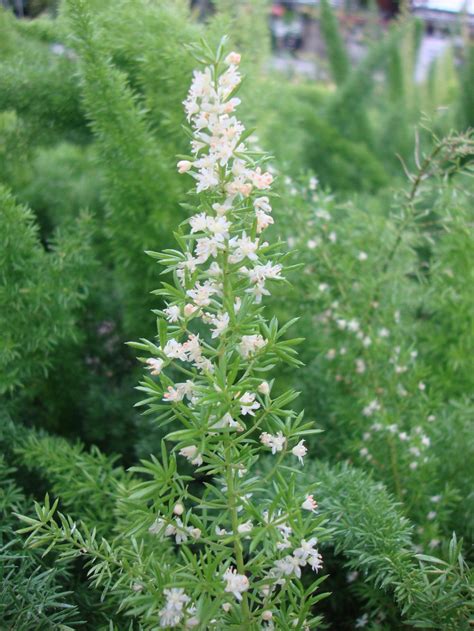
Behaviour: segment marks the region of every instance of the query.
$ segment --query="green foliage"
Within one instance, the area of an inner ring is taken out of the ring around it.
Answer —
[[[25,183],[29,149],[29,138],[24,129],[17,115],[14,111],[0,112],[0,167],[1,179],[4,184],[19,187]]]
[[[337,19],[332,10],[328,0],[321,0],[321,18],[320,22],[321,30],[326,46],[326,52],[328,59],[333,80],[338,84],[343,83],[347,78],[350,71],[350,62],[339,27]]]
[[[16,453],[22,466],[46,479],[53,493],[61,498],[62,505],[77,518],[85,520],[101,534],[112,532],[116,520],[115,509],[120,490],[125,483],[125,474],[123,469],[115,465],[117,457],[107,456],[94,447],[89,452],[85,451],[84,446],[78,443],[72,445],[64,439],[34,433],[29,431],[21,442],[17,439]]]
[[[14,469],[8,466],[2,456],[0,460],[0,618],[3,628],[21,631],[32,631],[46,628],[59,631],[76,628],[80,620],[77,607],[71,604],[71,592],[66,590],[65,585],[70,576],[65,563],[59,562],[52,564],[44,561],[38,551],[24,549],[22,538],[14,532],[18,524],[13,512],[27,512],[29,502],[13,479]]]
[[[0,346],[1,383],[0,390],[2,394],[27,383],[31,395],[34,391],[35,380],[45,373],[51,361],[51,354],[61,340],[73,338],[76,334],[75,327],[77,309],[84,297],[84,278],[90,265],[90,261],[87,243],[89,237],[91,218],[84,214],[71,232],[57,235],[47,251],[39,241],[38,230],[32,212],[24,206],[20,206],[5,188],[0,188],[0,233],[1,237],[0,258],[0,325],[2,342]]]
[[[312,410],[326,431],[318,443],[326,458],[347,458],[371,468],[403,504],[407,514],[420,527],[419,542],[427,552],[440,546],[440,541],[454,530],[470,543],[472,502],[468,488],[473,469],[469,466],[457,471],[445,463],[447,449],[454,460],[463,456],[469,463],[474,455],[472,441],[467,436],[467,420],[471,406],[466,395],[473,389],[469,350],[472,344],[472,299],[469,282],[472,229],[472,188],[470,184],[472,136],[464,135],[435,140],[434,147],[425,153],[419,148],[415,159],[419,170],[408,174],[409,184],[392,199],[373,205],[362,199],[350,204],[339,204],[333,196],[316,189],[315,181],[302,188],[291,181],[280,219],[288,218],[287,233],[290,246],[298,247],[303,273],[294,278],[295,293],[287,297],[290,309],[297,296],[304,296],[300,329],[307,339],[303,357],[308,365],[304,375],[304,407]],[[386,207],[392,205],[392,212],[387,216]],[[282,294],[277,297],[282,308]]]
[[[173,166],[174,159],[155,138],[139,95],[129,85],[126,74],[113,65],[84,0],[70,0],[69,18],[74,34],[74,41],[81,58],[80,62],[84,103],[95,137],[105,182],[104,195],[107,202],[107,234],[111,242],[115,266],[117,290],[128,299],[123,301],[125,327],[128,335],[138,334],[136,326],[142,317],[147,295],[152,290],[154,269],[143,255],[144,251],[165,240],[170,232],[170,219],[175,216],[180,187]]]
[[[412,527],[398,506],[381,485],[373,481],[362,471],[343,465],[332,468],[326,465],[314,465],[304,474],[310,479],[318,480],[318,494],[322,512],[330,520],[336,554],[344,555],[346,568],[356,572],[356,581],[352,587],[370,605],[371,617],[377,618],[378,613],[383,611],[385,628],[397,628],[400,623],[400,617],[407,623],[417,628],[443,629],[455,631],[468,628],[473,603],[472,576],[462,556],[462,542],[458,542],[455,535],[451,538],[445,559],[415,553],[412,538]],[[388,592],[400,607],[394,618],[389,619],[391,609],[384,600],[383,594]],[[368,584],[376,589],[369,589]]]
[[[61,134],[67,133],[76,138],[85,136],[84,118],[80,108],[79,87],[76,75],[76,62],[73,56],[66,54],[54,54],[47,45],[32,38],[20,37],[16,43],[15,50],[0,59],[0,110],[14,110],[30,128],[35,143],[39,140],[50,142]]]
[[[85,210],[93,213],[97,230],[103,225],[103,205],[101,200],[102,180],[100,169],[97,163],[92,145],[83,146],[64,141],[51,147],[39,147],[31,157],[23,184],[16,196],[31,208],[34,208],[43,234],[49,237],[57,227],[66,229],[69,224]],[[101,245],[100,258],[105,261],[109,251]],[[100,250],[98,242],[96,250]]]
[[[331,598],[316,607],[332,629],[364,624],[375,631],[403,628],[467,629],[472,604],[467,563],[474,539],[473,328],[472,138],[447,133],[472,126],[474,46],[451,46],[433,63],[426,81],[416,84],[414,72],[422,27],[405,16],[385,31],[374,16],[362,36],[366,50],[361,61],[352,63],[334,9],[324,0],[319,13],[332,80],[325,82],[286,77],[271,70],[266,0],[215,1],[215,13],[204,23],[196,23],[186,0],[63,0],[58,16],[19,21],[0,8],[0,394],[15,423],[0,427],[0,628],[24,630],[90,628],[99,630],[157,628],[161,588],[171,583],[170,568],[176,564],[176,548],[147,532],[157,513],[178,494],[172,455],[164,452],[161,465],[154,457],[165,433],[177,430],[176,414],[159,426],[151,414],[139,421],[134,388],[140,373],[124,340],[143,334],[154,340],[154,319],[145,314],[164,297],[147,297],[157,283],[157,268],[142,252],[170,246],[173,228],[188,214],[182,181],[176,173],[176,156],[187,153],[181,107],[195,63],[184,47],[203,35],[216,44],[227,30],[233,48],[243,53],[242,66],[247,78],[239,94],[246,119],[260,130],[247,143],[271,147],[279,195],[271,199],[283,248],[298,249],[294,287],[281,285],[265,315],[285,321],[290,313],[300,316],[295,335],[307,338],[301,349],[306,367],[299,373],[280,367],[273,389],[277,399],[289,387],[302,392],[299,405],[325,432],[309,439],[312,459],[322,457],[326,463],[308,462],[295,490],[286,479],[280,484],[289,494],[299,492],[300,483],[316,489],[321,518],[333,531],[322,543]],[[215,474],[206,472],[194,477],[186,492],[195,499],[215,482]],[[14,512],[23,514],[39,548],[24,548]],[[52,515],[50,505],[31,514],[32,498],[40,500],[47,488],[64,516]],[[71,440],[24,427],[23,423],[68,436]],[[414,133],[422,118],[435,133]],[[157,397],[156,380],[147,377],[144,387]],[[210,586],[216,577],[196,573],[201,584]],[[293,351],[284,334],[279,351]],[[87,571],[98,589],[88,589]],[[410,183],[401,185],[404,167]],[[136,466],[128,473],[119,463]],[[56,550],[41,554],[53,542]]]
[[[474,45],[470,42],[466,42],[465,46],[463,63],[461,67],[461,76],[460,80],[461,88],[460,113],[461,125],[468,127],[474,127],[474,91],[472,78],[474,74]]]

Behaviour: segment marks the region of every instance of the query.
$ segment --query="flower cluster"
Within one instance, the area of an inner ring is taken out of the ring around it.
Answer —
[[[143,359],[150,374],[140,387],[149,396],[146,402],[162,421],[179,420],[183,428],[168,434],[167,440],[176,443],[169,466],[177,468],[176,453],[194,468],[195,475],[209,475],[202,498],[189,490],[184,477],[174,474],[166,478],[171,485],[155,503],[148,530],[151,536],[170,539],[180,547],[205,548],[195,563],[207,564],[218,554],[216,584],[203,595],[202,586],[190,585],[199,618],[200,608],[196,594],[220,603],[221,625],[230,624],[231,615],[248,628],[262,619],[269,629],[276,615],[284,628],[287,620],[304,622],[311,613],[313,595],[299,582],[306,566],[317,572],[323,567],[315,536],[325,537],[313,496],[293,490],[294,475],[275,477],[280,461],[288,455],[302,465],[308,451],[304,437],[314,432],[313,425],[286,407],[298,394],[292,391],[273,397],[273,381],[266,380],[266,373],[280,361],[299,366],[294,347],[299,340],[287,340],[285,334],[291,324],[280,327],[274,318],[269,324],[263,316],[262,299],[270,294],[271,283],[284,280],[285,254],[278,243],[271,245],[261,235],[274,223],[271,202],[273,177],[262,154],[252,150],[247,143],[248,134],[234,112],[241,101],[234,95],[241,81],[238,54],[223,55],[221,48],[212,59],[207,49],[198,56],[210,60],[204,71],[196,71],[184,106],[191,129],[191,154],[178,161],[178,170],[194,178],[195,213],[176,232],[179,249],[169,249],[160,254],[151,253],[173,277],[174,284],[165,283],[156,293],[167,301],[159,316],[159,345],[145,340],[135,346],[152,354]],[[278,453],[278,459],[269,459],[265,480],[272,480],[273,491],[270,495],[255,466],[259,456]],[[291,594],[300,594],[300,604],[280,604],[289,582]],[[159,616],[171,620],[180,606],[166,604]],[[206,622],[211,629],[217,623],[215,618]]]
[[[194,628],[199,625],[199,619],[194,615],[196,610],[194,606],[188,606],[191,601],[190,597],[186,595],[183,589],[179,588],[164,589],[164,595],[166,599],[163,609],[159,611],[160,621],[160,627],[167,628],[179,626],[185,618],[185,627],[189,629]]]

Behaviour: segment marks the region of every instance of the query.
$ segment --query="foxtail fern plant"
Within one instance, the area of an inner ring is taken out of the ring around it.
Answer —
[[[266,320],[261,302],[273,281],[284,281],[285,260],[279,243],[270,245],[262,235],[273,222],[270,198],[273,175],[266,169],[267,157],[249,146],[249,134],[234,113],[240,101],[235,95],[241,80],[239,69],[240,55],[232,52],[225,56],[223,42],[215,54],[204,44],[191,50],[205,70],[195,72],[185,107],[190,128],[191,154],[178,161],[178,172],[191,174],[196,184],[187,207],[195,212],[175,233],[178,247],[159,254],[150,252],[172,277],[155,292],[166,300],[168,306],[158,312],[158,340],[131,344],[147,355],[142,358],[150,374],[139,387],[147,395],[142,404],[164,425],[174,420],[182,426],[165,437],[160,460],[154,457],[131,470],[146,477],[132,488],[126,502],[130,512],[130,527],[113,541],[98,540],[95,532],[56,511],[57,503],[37,507],[37,519],[22,517],[31,544],[52,546],[66,558],[87,554],[92,582],[120,595],[121,605],[132,615],[139,615],[143,627],[220,629],[225,628],[316,628],[321,618],[313,608],[324,595],[317,593],[323,561],[317,546],[327,535],[309,486],[298,484],[298,471],[307,453],[305,438],[318,430],[286,406],[298,396],[292,389],[276,397],[270,372],[277,363],[299,366],[294,346],[301,340],[285,338],[292,321],[280,327],[276,319]],[[257,462],[265,453],[274,455],[274,463],[265,477],[258,475]],[[200,488],[194,484],[194,478],[204,480]]]

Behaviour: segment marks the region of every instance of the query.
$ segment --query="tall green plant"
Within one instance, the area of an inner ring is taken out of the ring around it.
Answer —
[[[91,263],[89,248],[90,216],[83,215],[70,232],[57,235],[48,252],[39,240],[38,230],[32,211],[18,204],[7,189],[0,187],[0,386],[0,393],[11,392],[15,387],[28,385],[28,392],[31,396],[35,390],[35,380],[47,371],[53,353],[59,342],[77,335],[75,327],[77,311],[85,296],[87,285],[87,272]]]
[[[137,333],[144,308],[152,303],[149,294],[153,285],[153,269],[143,256],[143,252],[157,242],[165,243],[171,231],[171,218],[176,215],[180,186],[172,169],[171,157],[166,154],[154,135],[139,95],[130,87],[126,75],[112,64],[85,0],[71,0],[69,4],[69,17],[74,35],[74,43],[79,54],[84,104],[95,136],[105,180],[104,194],[107,202],[107,231],[115,264],[116,286],[124,305],[125,326],[128,334]]]
[[[342,84],[348,77],[350,70],[350,62],[337,19],[328,0],[321,0],[320,27],[325,42],[326,50],[332,76],[337,85]]]

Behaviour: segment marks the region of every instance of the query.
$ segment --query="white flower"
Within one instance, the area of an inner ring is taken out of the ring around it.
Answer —
[[[259,260],[256,253],[259,246],[259,239],[252,240],[251,238],[247,236],[245,231],[243,230],[241,238],[234,237],[229,241],[229,245],[234,251],[229,257],[229,262],[234,263],[238,263],[244,259],[247,258],[254,261]]]
[[[164,401],[173,402],[177,402],[181,401],[184,397],[184,392],[174,388],[172,386],[168,386],[167,390],[168,391],[164,393],[163,399]]]
[[[368,615],[366,612],[364,615],[359,618],[356,619],[355,628],[360,628],[365,627],[368,623]]]
[[[314,537],[307,541],[302,539],[300,543],[300,548],[295,549],[293,554],[298,558],[305,560],[317,551],[313,548],[317,543],[317,539]]]
[[[273,456],[277,453],[282,451],[286,444],[286,438],[280,430],[275,436],[264,431],[260,436],[260,440],[264,446],[271,448]]]
[[[239,84],[241,80],[240,74],[238,73],[236,65],[230,65],[228,69],[219,77],[218,82],[218,90],[224,99],[228,97]]]
[[[232,209],[232,199],[230,198],[223,203],[225,204],[218,203],[214,203],[212,206],[213,210],[215,211],[217,215],[225,215],[228,211]]]
[[[183,383],[176,383],[174,389],[172,386],[168,386],[166,394],[164,392],[163,400],[170,402],[177,402],[182,401],[185,396],[189,399],[191,399],[193,394],[193,382],[189,380]]]
[[[179,320],[180,314],[180,310],[179,306],[175,305],[172,306],[167,308],[162,311],[166,314],[166,319],[171,323],[177,322]]]
[[[255,187],[259,189],[266,189],[270,187],[273,181],[273,175],[269,172],[262,173],[261,168],[257,167],[255,171],[252,174],[252,181]]]
[[[351,320],[347,322],[347,329],[352,332],[358,332],[360,328],[360,325],[358,321],[354,319],[351,319]]]
[[[271,610],[264,610],[262,614],[262,620],[267,621],[268,621],[272,620],[273,616],[273,614]]]
[[[203,212],[190,217],[189,221],[191,228],[191,233],[203,232],[207,229],[208,223],[208,219],[207,214]]]
[[[239,345],[239,351],[241,355],[244,359],[248,358],[266,345],[267,341],[259,334],[255,334],[253,335],[247,335],[243,336]]]
[[[269,202],[269,198],[266,196],[256,198],[253,202],[254,208],[256,210],[260,210],[265,213],[270,213],[272,212],[272,208]]]
[[[318,184],[318,180],[316,177],[312,176],[309,180],[309,189],[314,191],[315,190],[316,190]]]
[[[252,393],[247,392],[240,398],[241,412],[242,415],[248,415],[255,416],[254,410],[260,409],[260,403],[254,399],[256,395]]]
[[[308,495],[305,500],[302,504],[302,508],[306,510],[314,511],[316,510],[318,506],[316,501],[314,500],[313,495]]]
[[[347,325],[347,321],[344,319],[341,318],[335,321],[339,329],[344,330],[346,329]]]
[[[380,404],[377,400],[372,400],[368,405],[363,408],[362,414],[367,417],[369,417],[373,415],[373,414],[381,409],[381,405]]]
[[[186,273],[192,274],[196,271],[198,262],[192,255],[191,253],[187,252],[185,260],[178,263],[176,270],[177,275],[181,282],[184,282]]]
[[[183,456],[192,464],[197,466],[201,465],[203,461],[202,457],[199,453],[198,447],[195,445],[191,445],[180,449],[179,454]]]
[[[264,265],[256,265],[249,270],[242,268],[241,271],[246,273],[252,283],[264,283],[267,279],[274,280],[281,280],[284,278],[281,276],[282,266],[278,264],[274,266],[270,261]]]
[[[274,224],[274,220],[272,216],[267,214],[260,210],[256,210],[257,226],[257,234],[259,234],[269,226]]]
[[[222,240],[229,238],[229,230],[232,224],[223,216],[215,218],[211,217],[208,220],[208,228],[214,235]]]
[[[248,578],[244,575],[238,574],[236,569],[228,568],[223,575],[223,578],[226,582],[225,591],[233,594],[238,601],[242,601],[242,593],[249,589],[249,583]]]
[[[216,187],[219,183],[218,172],[214,169],[201,169],[196,175],[196,177],[198,184],[196,188],[197,193]]]
[[[358,260],[362,262],[367,260],[368,259],[368,255],[363,251],[360,251],[357,256]]]
[[[163,353],[170,359],[179,359],[183,361],[187,361],[187,356],[186,351],[183,344],[179,343],[174,339],[170,339],[167,343],[163,349]]]
[[[198,617],[196,616],[192,616],[186,620],[185,627],[189,629],[189,628],[193,628],[199,625],[200,621]]]
[[[238,422],[233,419],[230,413],[226,413],[220,420],[212,424],[211,429],[218,429],[227,427],[235,429],[239,432],[243,431],[244,427]]]
[[[317,539],[313,537],[309,541],[301,540],[300,544],[300,548],[295,549],[293,553],[294,557],[300,560],[300,564],[304,564],[308,563],[310,565],[314,572],[318,572],[321,568],[323,564],[322,561],[322,557],[318,550],[314,547],[317,543]]]
[[[209,305],[211,301],[211,296],[217,292],[217,290],[213,284],[209,281],[206,281],[202,284],[197,282],[194,288],[187,291],[187,295],[194,301],[194,303],[200,307],[204,307]]]
[[[215,237],[206,237],[197,239],[195,249],[195,253],[197,262],[201,264],[206,262],[209,257],[216,258],[220,249],[223,249],[224,245],[223,242],[214,236]]]
[[[161,373],[164,363],[163,359],[157,358],[150,358],[146,360],[147,367],[151,374],[154,375],[158,375]]]
[[[292,448],[292,454],[297,457],[302,465],[304,464],[303,459],[305,455],[306,455],[308,450],[307,449],[304,445],[304,440],[301,440],[297,445]]]
[[[160,534],[165,524],[165,522],[162,518],[158,517],[148,529],[149,534]]]
[[[322,567],[323,566],[323,562],[322,555],[317,551],[313,551],[315,552],[311,554],[308,559],[308,563],[311,567],[313,571],[317,573]]]
[[[366,370],[366,365],[363,359],[362,359],[359,358],[355,360],[356,366],[356,372],[359,374],[363,374]]]
[[[178,626],[185,614],[185,606],[190,602],[190,598],[185,594],[183,589],[179,588],[173,588],[171,589],[165,589],[164,592],[166,599],[165,607],[159,612],[160,618],[160,626],[163,628]]]
[[[242,534],[251,532],[253,528],[253,524],[251,520],[249,520],[239,525],[237,529],[238,533]]]
[[[215,532],[217,536],[226,536],[232,534],[224,529],[221,529],[220,527],[216,526],[215,528]]]
[[[230,318],[228,313],[219,314],[211,319],[211,323],[215,329],[212,329],[212,338],[218,337],[224,333],[227,329],[229,325],[230,319]]]

